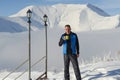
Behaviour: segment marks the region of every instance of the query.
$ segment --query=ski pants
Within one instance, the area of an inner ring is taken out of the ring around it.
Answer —
[[[64,76],[65,80],[70,80],[70,75],[69,70],[70,60],[73,66],[74,71],[76,78],[76,80],[81,80],[81,76],[78,64],[77,55],[73,54],[64,54]]]

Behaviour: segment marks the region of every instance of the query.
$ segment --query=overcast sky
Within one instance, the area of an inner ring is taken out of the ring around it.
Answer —
[[[61,3],[66,4],[85,4],[89,3],[94,5],[102,9],[106,12],[111,15],[115,15],[120,14],[120,0],[0,0],[0,16],[8,16],[16,13],[20,10],[27,6],[32,5],[52,5]]]

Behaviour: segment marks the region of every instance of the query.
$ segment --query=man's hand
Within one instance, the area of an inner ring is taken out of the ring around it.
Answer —
[[[76,54],[78,59],[79,55],[79,54]]]

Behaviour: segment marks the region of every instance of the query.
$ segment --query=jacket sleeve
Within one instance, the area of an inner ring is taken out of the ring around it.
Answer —
[[[59,46],[63,46],[62,45],[64,42],[63,38],[62,40],[62,35],[59,42]]]
[[[77,35],[76,36],[76,46],[77,54],[79,54],[79,41]]]

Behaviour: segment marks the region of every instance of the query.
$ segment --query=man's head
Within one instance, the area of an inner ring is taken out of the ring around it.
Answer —
[[[65,33],[68,34],[71,32],[71,28],[70,25],[65,25]]]

